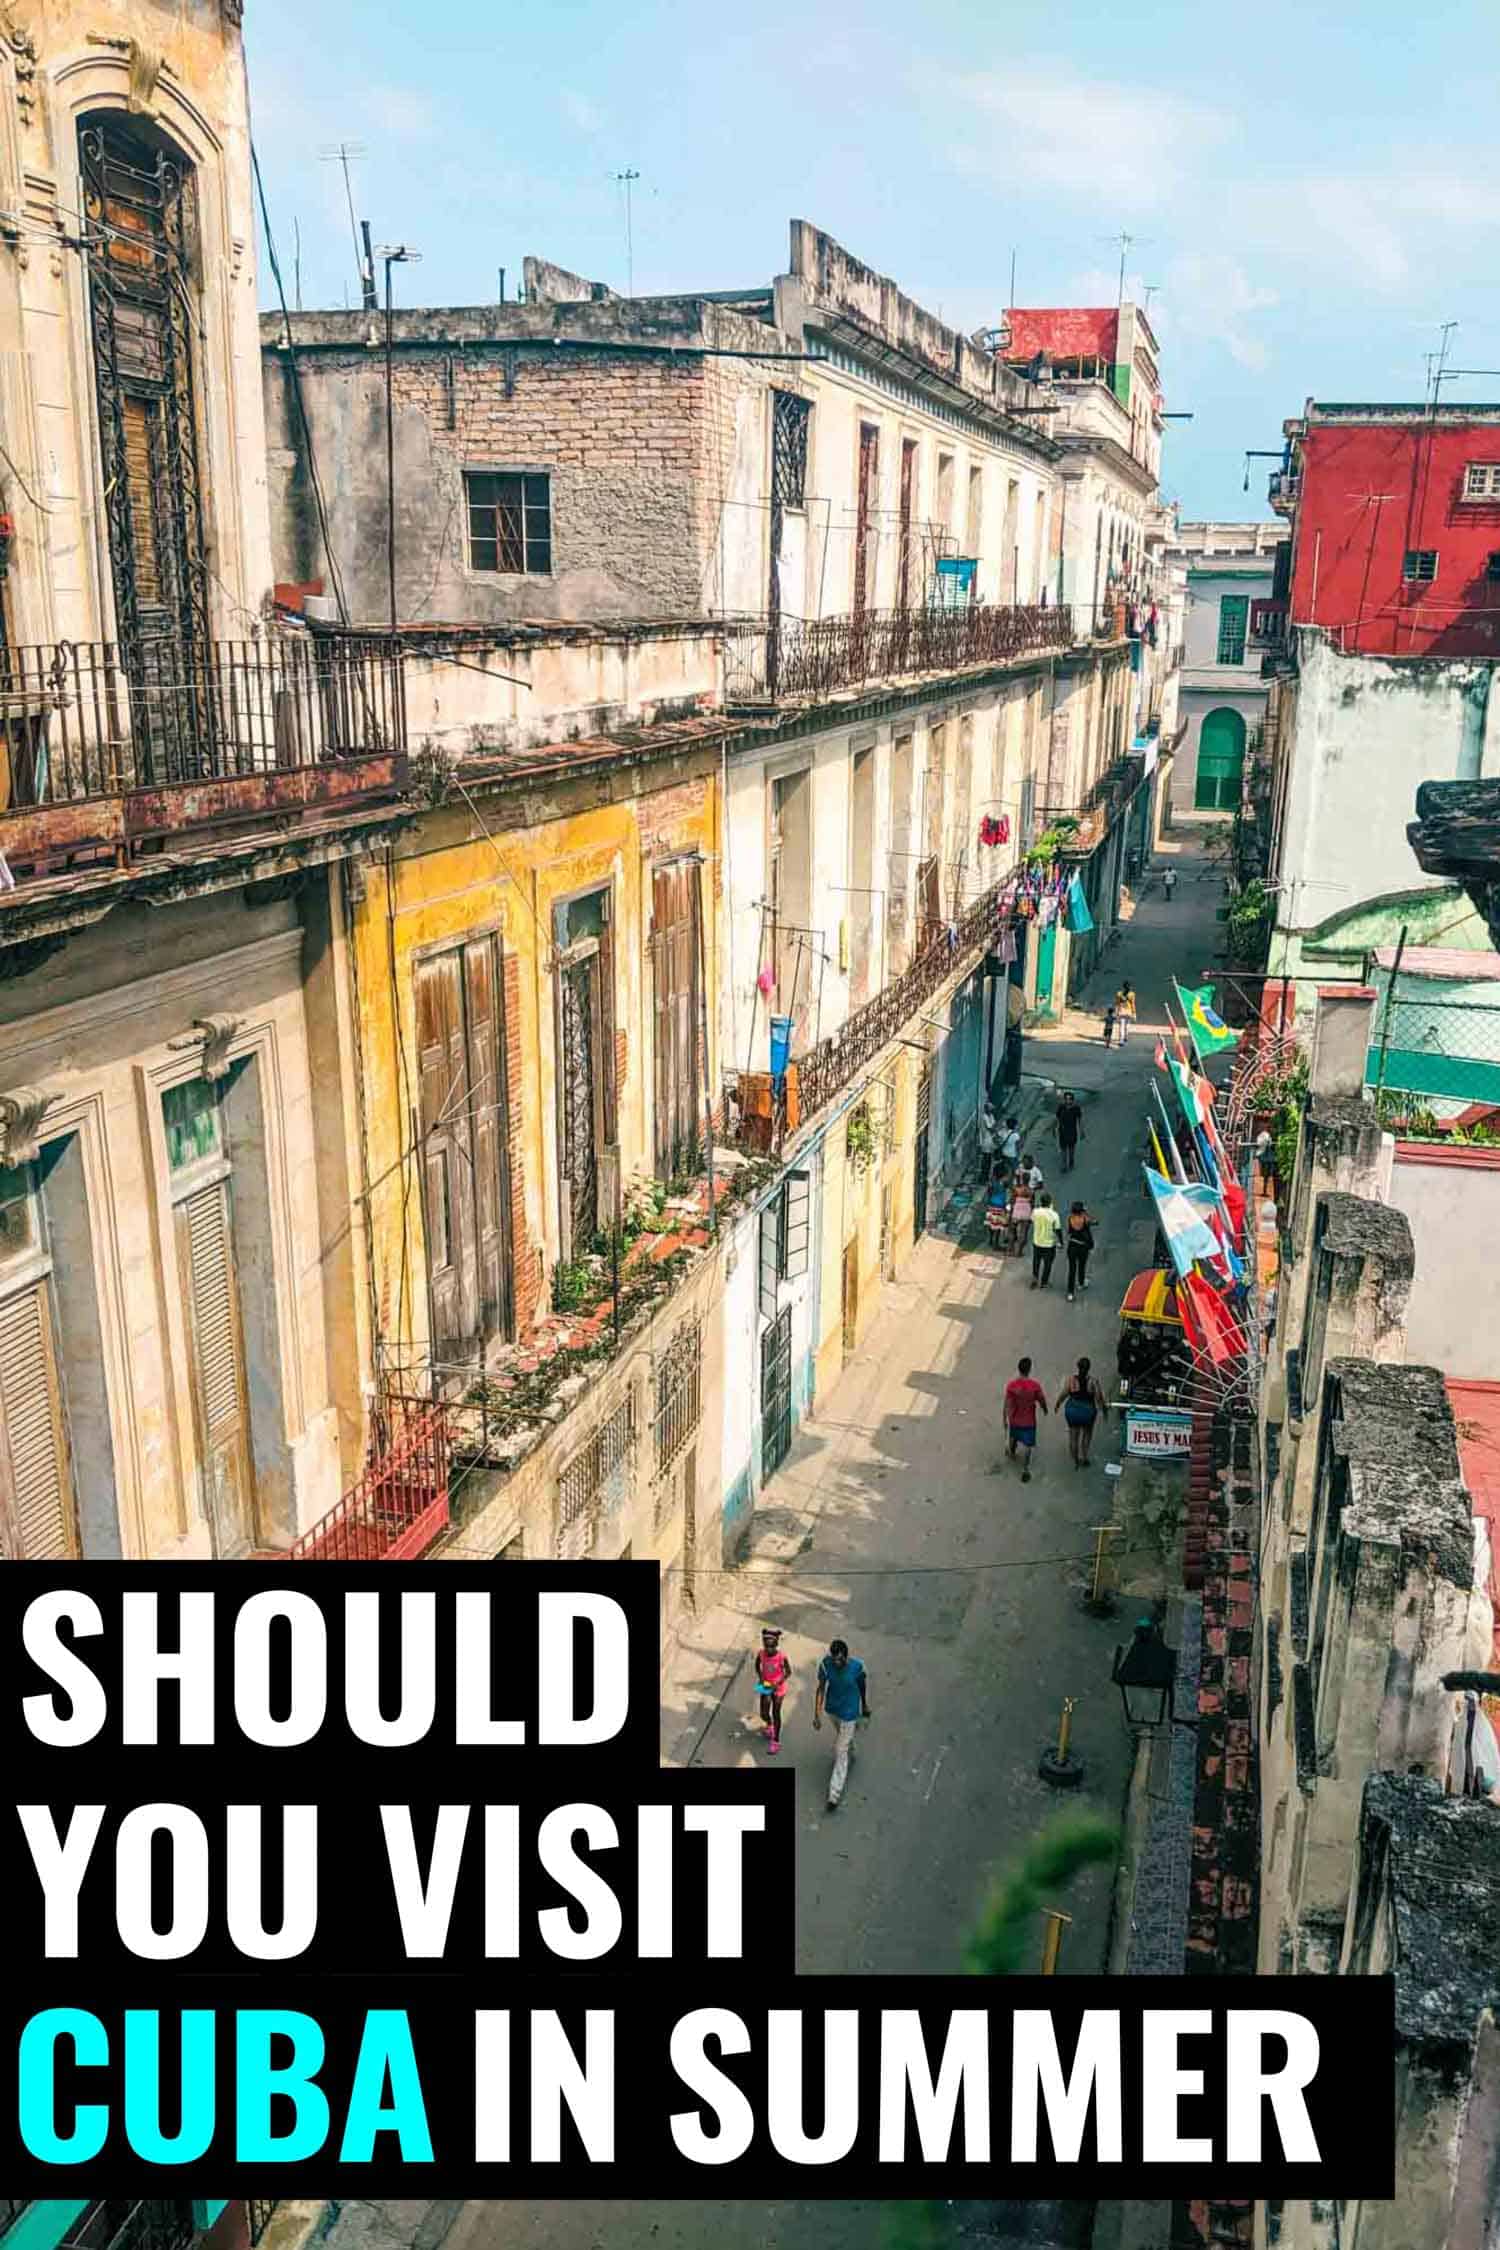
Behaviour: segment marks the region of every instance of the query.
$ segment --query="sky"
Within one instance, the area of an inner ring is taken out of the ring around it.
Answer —
[[[305,307],[358,302],[343,170],[325,152],[354,143],[353,200],[379,243],[415,245],[423,261],[397,272],[398,303],[493,302],[502,265],[513,295],[528,252],[626,289],[625,170],[640,174],[631,191],[635,293],[764,286],[786,265],[788,221],[808,219],[959,329],[995,325],[1009,300],[1012,253],[1020,305],[1113,303],[1125,232],[1127,293],[1147,298],[1170,411],[1161,485],[1188,518],[1265,516],[1265,460],[1245,464],[1246,448],[1272,449],[1305,399],[1419,400],[1446,321],[1450,367],[1500,370],[1500,198],[1493,192],[1491,135],[1500,62],[1489,12],[1461,1],[1426,17],[1381,0],[1354,7],[1269,5],[1224,17],[1198,1],[1016,7],[955,0],[758,0],[743,9],[666,0],[380,0],[249,0],[245,13],[254,132],[286,288],[294,292],[294,221]],[[1450,401],[1500,398],[1499,373],[1447,386]]]

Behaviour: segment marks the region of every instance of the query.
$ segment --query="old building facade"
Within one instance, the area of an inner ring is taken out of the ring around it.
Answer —
[[[353,641],[326,651],[272,629],[245,80],[237,8],[173,16],[145,4],[112,10],[107,37],[86,10],[60,7],[0,44],[0,201],[18,217],[0,249],[0,405],[6,432],[3,509],[10,522],[0,600],[1,853],[0,1038],[6,1238],[0,1287],[1,1538],[12,1557],[231,1555],[287,1545],[337,1500],[361,1415],[324,1257],[347,1207],[327,1200],[312,1054],[326,982],[318,934],[326,866],[398,816],[405,769],[398,672],[387,652]]]

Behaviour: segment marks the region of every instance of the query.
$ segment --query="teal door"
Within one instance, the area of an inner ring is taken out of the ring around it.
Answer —
[[[1048,1005],[1051,999],[1056,945],[1056,924],[1053,920],[1040,934],[1038,947],[1035,1004],[1039,1009]]]
[[[1227,707],[1208,712],[1202,722],[1199,739],[1194,802],[1196,809],[1237,811],[1241,801],[1246,731],[1245,720],[1240,713]]]

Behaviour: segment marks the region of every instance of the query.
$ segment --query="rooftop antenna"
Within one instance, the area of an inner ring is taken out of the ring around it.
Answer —
[[[638,170],[628,167],[614,175],[617,184],[623,185],[624,193],[627,259],[627,297],[633,297],[633,218],[632,191],[633,185],[641,176]]]
[[[366,155],[365,144],[342,142],[319,150],[320,159],[341,165],[346,193],[346,200],[357,267],[363,292],[366,278],[352,194],[350,162]]]
[[[292,223],[294,250],[294,298],[295,308],[300,315],[302,309],[300,227],[298,219],[294,215]]]
[[[1161,293],[1161,285],[1149,284],[1143,286],[1143,312],[1149,316],[1150,299],[1156,294]]]
[[[1129,249],[1140,245],[1149,239],[1137,237],[1123,229],[1119,234],[1101,238],[1119,245],[1120,253],[1117,307],[1123,307],[1126,270]]]

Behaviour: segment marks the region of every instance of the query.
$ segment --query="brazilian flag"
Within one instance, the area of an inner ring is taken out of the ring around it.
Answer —
[[[1239,1034],[1229,1029],[1212,1006],[1215,988],[1212,984],[1194,988],[1175,987],[1177,998],[1196,1052],[1200,1060],[1231,1050],[1238,1044]]]

